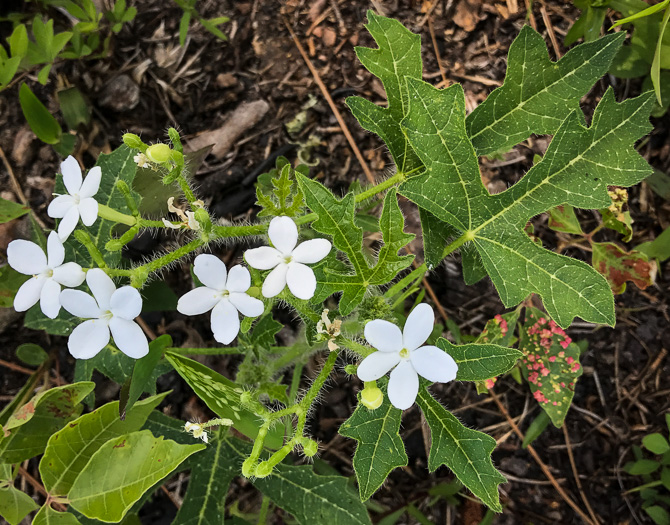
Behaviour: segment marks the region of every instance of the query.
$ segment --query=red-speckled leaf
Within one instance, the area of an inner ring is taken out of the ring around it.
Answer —
[[[656,261],[649,261],[647,255],[635,250],[627,252],[614,243],[593,243],[592,264],[597,271],[604,275],[616,295],[624,292],[628,281],[633,282],[639,289],[644,289],[654,283],[656,271]]]
[[[579,235],[583,234],[580,224],[575,214],[574,208],[571,206],[566,204],[564,205],[560,205],[548,210],[549,218],[548,223],[548,227],[555,231],[556,231]]]
[[[475,342],[476,343],[491,343],[507,347],[511,347],[517,340],[515,334],[515,327],[520,314],[520,309],[518,308],[513,311],[503,314],[498,314],[492,319],[488,321],[484,329]],[[476,381],[476,387],[479,394],[486,393],[488,389],[493,387],[498,377],[493,377],[483,381]]]
[[[519,349],[524,353],[521,365],[521,370],[535,398],[557,428],[562,425],[573,398],[576,380],[583,372],[579,359],[580,349],[548,315],[536,308],[527,308],[525,321],[520,331]]]

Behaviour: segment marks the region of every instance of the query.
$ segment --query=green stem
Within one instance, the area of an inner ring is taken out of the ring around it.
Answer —
[[[288,399],[291,404],[295,403],[295,401],[302,373],[304,367],[303,363],[296,363],[293,373],[292,380],[290,387]]]
[[[136,225],[137,219],[133,216],[122,213],[107,206],[102,204],[98,204],[98,216],[103,219],[118,223],[125,224],[129,226]]]
[[[263,496],[260,512],[259,511],[258,525],[265,525],[267,522],[268,514],[270,506],[270,500],[267,496]]]
[[[321,370],[306,394],[299,403],[299,405],[303,410],[305,414],[315,400],[329,376],[336,362],[339,353],[337,350],[330,352]]]
[[[156,271],[169,264],[194,251],[203,246],[204,242],[198,238],[175,250],[144,265],[137,268],[142,268],[150,273]]]
[[[343,346],[363,358],[367,357],[376,350],[365,346],[352,340],[342,336],[339,336],[336,340],[337,343]]]
[[[240,226],[214,226],[212,239],[222,238],[241,237],[246,236],[259,235],[267,232],[268,224],[256,224],[258,225]]]
[[[367,190],[360,193],[355,196],[355,202],[358,203],[362,202],[388,189],[396,184],[404,181],[407,175],[406,173],[402,173],[398,172],[393,176],[372,187]]]
[[[165,349],[165,351],[180,355],[227,355],[246,354],[245,350],[240,347],[203,348],[182,348],[170,347]]]

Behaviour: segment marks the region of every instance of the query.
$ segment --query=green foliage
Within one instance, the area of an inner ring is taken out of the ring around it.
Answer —
[[[646,254],[635,250],[627,252],[615,243],[592,243],[592,264],[606,279],[615,295],[625,292],[627,281],[633,282],[639,289],[644,289],[653,284],[655,271]]]
[[[670,228],[666,228],[656,239],[642,244],[636,247],[636,250],[647,255],[651,259],[656,259],[661,262],[662,262],[670,258]]]
[[[309,170],[306,166],[302,165],[293,170],[288,160],[283,157],[279,157],[276,162],[276,168],[267,173],[260,176],[256,186],[257,204],[262,208],[257,216],[287,216],[292,217],[298,214],[303,206],[303,197],[296,179],[296,172],[308,176]]]
[[[517,350],[493,344],[481,344],[475,343],[463,345],[454,345],[444,338],[439,338],[435,345],[443,350],[455,360],[458,366],[457,380],[466,381],[482,381],[503,374],[511,369],[523,354]]]
[[[4,518],[10,525],[18,525],[27,514],[38,508],[38,506],[31,497],[14,487],[14,483],[12,473],[12,469],[10,465],[3,465],[0,468],[0,517]]]
[[[221,40],[226,41],[227,37],[217,26],[227,22],[231,19],[225,16],[208,19],[201,17],[195,7],[198,0],[173,0],[183,10],[183,14],[180,20],[179,29],[179,40],[180,46],[184,46],[188,32],[189,26],[192,18],[195,17],[205,29]]]
[[[25,275],[18,272],[13,269],[8,265],[0,267],[0,307],[7,308],[12,306],[16,293],[20,287],[30,276]]]
[[[44,505],[35,516],[31,525],[81,525],[81,523],[73,514],[66,512],[60,512],[55,510],[49,505]]]
[[[391,471],[398,467],[406,466],[408,461],[403,442],[398,433],[400,427],[402,411],[392,406],[386,395],[380,408],[371,411],[359,402],[356,409],[349,419],[340,426],[339,434],[354,439],[358,442],[353,460],[353,466],[358,482],[361,501],[366,501],[377,491],[384,482]]]
[[[579,221],[577,218],[573,207],[568,205],[560,205],[549,210],[548,211],[549,218],[548,227],[555,231],[579,235],[583,234]]]
[[[8,222],[22,216],[26,214],[30,211],[29,207],[21,204],[4,199],[0,198],[0,224]]]
[[[30,343],[25,343],[16,348],[16,356],[25,363],[31,366],[39,366],[48,359],[48,355],[42,347],[36,344]]]
[[[546,411],[542,411],[533,419],[526,432],[522,444],[522,448],[527,448],[536,439],[541,435],[548,426],[551,421],[551,419]]]
[[[62,130],[60,125],[49,111],[33,93],[27,84],[23,83],[19,91],[19,100],[24,116],[35,135],[43,142],[54,145],[60,143],[62,136]]]
[[[147,430],[122,435],[106,442],[95,452],[74,482],[69,492],[70,505],[87,517],[110,522],[120,521],[136,501],[152,486],[171,472],[190,455],[205,448],[205,445],[182,445],[160,437],[155,437]]]

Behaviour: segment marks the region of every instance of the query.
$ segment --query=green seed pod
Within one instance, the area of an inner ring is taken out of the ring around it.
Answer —
[[[302,443],[304,455],[308,457],[313,457],[318,451],[318,444],[316,441],[309,439],[305,439]]]
[[[376,386],[369,386],[367,384],[361,393],[361,403],[370,410],[374,410],[380,407],[383,401],[384,396],[381,390]]]
[[[130,148],[142,151],[146,150],[147,145],[143,143],[139,136],[131,133],[127,133],[122,136],[123,142]]]
[[[243,463],[241,471],[244,477],[249,478],[255,475],[256,469],[255,460],[249,456]]]
[[[272,472],[273,468],[268,461],[264,461],[259,463],[255,471],[255,476],[258,478],[263,478],[269,476]]]
[[[172,150],[167,144],[159,143],[148,147],[145,154],[149,159],[150,161],[155,163],[160,164],[164,163],[168,161],[172,158]]]
[[[105,249],[108,251],[113,252],[121,250],[123,247],[123,243],[118,239],[110,239],[105,245]]]

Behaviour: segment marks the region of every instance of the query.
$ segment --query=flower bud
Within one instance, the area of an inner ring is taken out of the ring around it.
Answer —
[[[344,369],[345,373],[351,375],[355,375],[357,370],[357,366],[356,365],[348,364],[349,365],[345,365]]]
[[[120,251],[123,247],[123,243],[118,239],[110,239],[105,245],[105,249],[108,251],[113,252]]]
[[[256,468],[255,464],[255,460],[250,457],[243,462],[241,472],[244,477],[249,478],[255,475]]]
[[[369,386],[367,384],[361,393],[361,403],[370,410],[374,410],[380,407],[383,401],[384,397],[382,391],[376,386]]]
[[[302,443],[303,451],[306,457],[313,457],[318,451],[318,444],[316,441],[306,438]]]
[[[130,148],[142,151],[146,149],[146,145],[142,141],[139,136],[131,133],[125,133],[122,138],[123,142]]]
[[[145,154],[149,159],[150,161],[155,163],[160,164],[164,163],[168,161],[172,158],[172,151],[170,147],[166,144],[161,143],[157,143],[152,145],[148,147]]]
[[[255,471],[255,476],[258,478],[263,478],[269,476],[272,472],[272,467],[267,460],[259,463]]]

